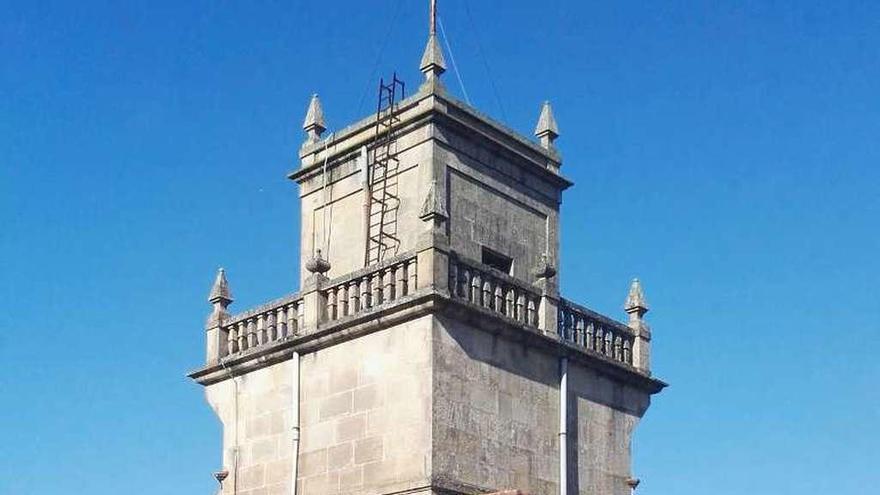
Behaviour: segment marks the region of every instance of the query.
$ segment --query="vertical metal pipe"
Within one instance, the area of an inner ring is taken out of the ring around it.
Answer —
[[[297,495],[298,458],[300,437],[300,356],[298,352],[293,352],[291,360],[291,380],[292,412],[291,410],[292,448],[291,481],[290,495]]]
[[[567,433],[568,379],[568,361],[567,357],[560,357],[560,371],[559,400],[559,457],[560,461],[559,466],[559,495],[567,495],[568,481],[567,450]]]

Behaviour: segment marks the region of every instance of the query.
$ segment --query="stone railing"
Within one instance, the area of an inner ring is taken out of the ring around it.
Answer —
[[[633,366],[633,348],[635,344],[635,334],[627,325],[613,320],[567,300],[560,298],[558,328],[560,339],[577,345],[585,349],[605,356],[617,362]]]
[[[489,310],[511,319],[532,327],[538,327],[538,309],[541,299],[540,292],[517,279],[475,261],[456,256],[449,259],[449,292],[452,297]]]
[[[210,320],[221,322],[216,326],[209,326],[208,362],[213,362],[226,357],[237,357],[256,349],[313,332],[328,324],[346,324],[346,320],[404,303],[417,292],[420,282],[425,290],[431,287],[431,280],[419,280],[418,270],[423,253],[409,252],[332,280],[314,276],[301,292],[290,295],[236,315]],[[478,262],[451,252],[442,262],[448,261],[448,279],[443,283],[434,283],[454,300],[505,320],[535,329],[543,334],[620,365],[649,373],[649,329],[638,320],[635,328],[616,321],[563,298],[557,298],[542,291],[540,286],[532,285]],[[423,276],[429,277],[432,270],[426,270]]]
[[[294,294],[231,317],[225,321],[222,327],[227,335],[226,356],[238,353],[294,335],[298,332],[300,322],[303,318],[303,309],[302,298],[300,294]]]
[[[414,252],[394,257],[379,264],[370,266],[326,283],[327,288],[321,291],[322,298],[326,301],[326,321],[334,321],[342,318],[359,314],[384,304],[392,302],[415,292],[417,285],[417,259]]]

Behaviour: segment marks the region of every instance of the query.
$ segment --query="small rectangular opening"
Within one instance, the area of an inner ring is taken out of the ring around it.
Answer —
[[[511,275],[512,264],[513,260],[509,257],[494,251],[485,247],[482,247],[482,263],[496,269],[509,275]]]

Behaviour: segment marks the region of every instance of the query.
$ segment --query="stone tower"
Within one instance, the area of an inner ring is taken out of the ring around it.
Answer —
[[[560,133],[549,103],[543,104],[533,142],[452,97],[443,87],[444,57],[433,27],[436,8],[432,1],[431,29],[421,64],[425,82],[408,98],[396,77],[382,87],[378,113],[327,136],[320,99],[313,95],[304,124],[306,139],[299,152],[300,167],[288,176],[299,185],[302,207],[300,291],[238,314],[227,313],[233,298],[224,271],[219,272],[208,299],[214,306],[206,324],[207,363],[189,376],[205,387],[207,399],[223,424],[222,472],[216,473],[224,495],[299,495],[433,493],[482,493],[512,489],[536,495],[629,495],[637,483],[631,472],[630,449],[634,427],[664,383],[652,377],[649,365],[650,332],[643,318],[648,309],[639,282],[634,280],[625,304],[629,323],[618,322],[561,297],[557,285],[559,209],[563,190],[572,184],[560,174],[561,156],[553,143]]]

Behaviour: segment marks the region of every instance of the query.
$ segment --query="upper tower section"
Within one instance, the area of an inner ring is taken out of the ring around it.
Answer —
[[[317,259],[329,264],[326,275],[332,279],[390,259],[430,243],[445,246],[452,254],[481,263],[529,284],[558,267],[558,218],[562,191],[572,184],[559,173],[562,159],[553,142],[560,134],[548,102],[544,104],[536,130],[539,142],[527,138],[453,97],[440,81],[446,64],[436,30],[436,2],[432,1],[428,40],[419,67],[425,78],[414,94],[407,94],[407,87],[395,76],[380,83],[375,114],[327,136],[321,106],[317,96],[312,97],[304,124],[306,138],[299,151],[300,167],[288,176],[299,184],[302,202],[301,241],[301,282],[305,281]]]

